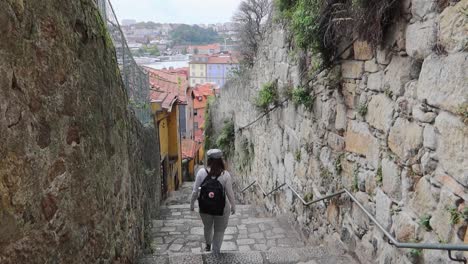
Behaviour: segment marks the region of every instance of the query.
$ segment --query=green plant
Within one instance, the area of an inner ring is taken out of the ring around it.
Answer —
[[[465,222],[466,220],[468,223],[468,207],[465,207],[462,212],[461,215]]]
[[[308,202],[312,201],[314,196],[312,192],[307,193],[304,197],[304,201],[306,202]]]
[[[430,231],[432,231],[432,228],[430,224],[431,215],[424,215],[420,217],[419,221],[419,225],[421,225],[425,230],[429,232]]]
[[[409,253],[410,255],[411,256],[415,258],[419,258],[422,254],[422,249],[411,249]]]
[[[456,207],[450,207],[446,209],[450,214],[450,223],[451,225],[455,225],[459,223],[461,218],[461,214],[460,213]]]
[[[320,11],[321,5],[319,0],[298,0],[291,13],[291,25],[294,36],[294,40],[298,47],[305,49],[310,49],[314,52],[319,53],[321,44],[320,42],[319,27]]]
[[[235,139],[235,131],[234,122],[231,120],[224,122],[224,125],[221,132],[218,137],[216,141],[217,146],[221,149],[226,156],[226,157],[230,157],[233,153],[235,146],[234,147]]]
[[[390,210],[391,215],[395,215],[399,213],[399,211],[400,213],[402,209],[401,208],[399,205],[394,205],[396,206],[392,206],[392,208]]]
[[[391,89],[387,87],[386,89],[385,87],[384,93],[387,97],[392,98],[393,94],[394,93],[390,90]]]
[[[266,112],[269,108],[271,104],[277,104],[279,100],[279,99],[276,82],[270,82],[265,84],[264,84],[260,90],[257,97],[255,99],[255,106],[261,110]]]
[[[296,150],[295,154],[295,158],[296,162],[300,162],[301,160],[301,150],[299,149],[297,150]]]
[[[310,95],[310,92],[306,89],[302,87],[296,87],[296,88],[292,90],[292,99],[295,105],[303,105],[308,109],[310,110],[313,107],[314,97]]]
[[[359,170],[359,166],[356,165],[353,172],[353,180],[352,189],[355,193],[356,192],[360,189],[359,188],[358,176]]]
[[[378,186],[382,186],[383,182],[383,177],[382,166],[379,166],[377,170],[376,177],[376,181]]]
[[[332,176],[330,172],[325,168],[322,167],[320,170],[320,174],[321,178],[323,178],[327,179],[331,177]]]
[[[367,105],[368,104],[361,104],[357,107],[359,108],[357,109],[360,116],[364,117],[367,113],[368,110]]]
[[[463,122],[467,125],[468,125],[468,103],[466,103],[464,104],[459,106],[457,112],[457,114],[461,116]]]
[[[211,149],[211,148],[215,147],[214,132],[211,113],[211,108],[214,102],[215,98],[215,97],[210,96],[207,101],[204,118],[205,119],[204,128],[204,149],[207,150]]]
[[[249,141],[245,136],[241,141],[240,145],[240,149],[238,152],[238,161],[236,162],[238,170],[243,171],[246,169],[250,169],[251,168],[251,164],[253,160],[254,156],[254,148],[253,143],[249,142]]]
[[[341,152],[337,157],[334,164],[335,169],[337,174],[340,174],[342,171],[342,162],[341,164],[342,159],[344,156],[343,152],[342,154]]]

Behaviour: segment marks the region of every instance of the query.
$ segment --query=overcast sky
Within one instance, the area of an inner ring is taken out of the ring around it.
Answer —
[[[110,0],[120,21],[123,19],[134,19],[138,21],[151,21],[165,23],[183,23],[190,24],[228,22],[230,21],[241,0]]]

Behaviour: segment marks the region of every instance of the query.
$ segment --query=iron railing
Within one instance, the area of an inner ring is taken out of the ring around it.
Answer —
[[[358,206],[367,216],[384,234],[387,239],[389,244],[394,246],[398,248],[421,249],[440,250],[447,250],[449,258],[454,261],[461,262],[467,264],[467,259],[464,257],[460,258],[456,258],[452,256],[452,251],[468,251],[468,244],[451,244],[429,243],[405,243],[397,241],[377,220],[357,199],[352,193],[345,188],[339,191],[311,201],[306,201],[291,185],[287,183],[283,183],[275,188],[271,191],[267,193],[256,180],[241,190],[241,194],[242,193],[254,186],[258,186],[262,193],[264,198],[269,196],[280,189],[285,186],[290,189],[295,196],[301,201],[304,206],[307,206],[345,194],[350,197],[352,201],[358,205]]]
[[[149,95],[150,89],[149,75],[136,63],[127,44],[127,42],[119,23],[113,8],[109,0],[96,0],[96,4],[100,12],[101,16],[107,27],[108,32],[113,42],[115,48],[117,60],[122,78],[129,100],[129,108],[133,111],[140,122],[145,125],[150,125],[153,123],[151,118],[150,101]]]

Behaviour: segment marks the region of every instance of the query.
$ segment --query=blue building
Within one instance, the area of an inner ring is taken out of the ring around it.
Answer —
[[[207,82],[215,83],[218,87],[222,88],[231,75],[233,70],[237,69],[239,67],[238,60],[234,57],[228,54],[227,55],[222,54],[210,56],[207,62],[206,66],[206,70],[207,74],[206,76]]]

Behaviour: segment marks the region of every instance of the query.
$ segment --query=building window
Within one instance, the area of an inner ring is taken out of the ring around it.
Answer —
[[[194,109],[194,116],[197,116],[198,112],[198,110],[196,109]]]
[[[198,122],[194,122],[194,130],[198,130]]]

